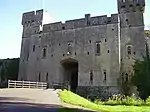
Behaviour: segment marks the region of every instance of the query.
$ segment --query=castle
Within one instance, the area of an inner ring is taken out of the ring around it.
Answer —
[[[18,80],[22,80],[39,81],[48,82],[51,86],[53,82],[62,83],[68,82],[68,85],[72,91],[75,91],[82,95],[94,95],[99,96],[111,94],[117,94],[121,92],[121,82],[130,80],[130,76],[132,75],[132,64],[134,63],[134,59],[141,59],[141,53],[145,53],[144,21],[143,15],[145,8],[145,0],[117,0],[118,9],[118,13],[114,14],[111,14],[111,17],[107,17],[107,15],[92,17],[86,13],[84,18],[72,20],[65,21],[65,23],[59,22],[47,24],[43,24],[43,10],[40,10],[24,13],[22,19],[23,30],[22,37],[22,41],[20,58],[19,75]]]

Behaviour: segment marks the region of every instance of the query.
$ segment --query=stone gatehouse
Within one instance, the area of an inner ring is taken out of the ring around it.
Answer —
[[[108,94],[116,94],[121,92],[121,84],[122,80],[129,80],[132,73],[132,65],[135,59],[139,59],[143,56],[140,54],[145,52],[144,19],[143,15],[145,7],[145,0],[117,0],[118,6],[118,13],[110,15],[112,16],[107,18],[107,15],[103,15],[94,17],[91,17],[90,14],[85,14],[84,18],[77,19],[65,21],[65,23],[59,22],[47,24],[43,24],[43,20],[44,10],[40,10],[28,12],[24,13],[22,17],[22,24],[23,26],[22,41],[20,59],[20,64],[18,81],[19,80],[42,81],[49,82],[50,86],[54,82],[63,83],[68,81],[72,91],[76,91],[81,94],[85,94],[85,91],[89,95],[95,93],[96,96],[100,96]]]

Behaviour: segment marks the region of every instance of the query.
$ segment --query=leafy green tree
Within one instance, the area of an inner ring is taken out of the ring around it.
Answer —
[[[13,80],[17,80],[18,75],[19,61],[18,59],[13,59],[8,62],[7,71],[7,78]]]
[[[0,66],[2,66],[2,62],[3,63],[1,59],[0,61]]]
[[[1,82],[6,81],[9,79],[13,80],[17,80],[18,75],[19,63],[19,58],[14,58],[16,59],[8,59],[0,60],[0,76]]]
[[[134,72],[134,76],[132,78],[132,83],[136,86],[139,93],[139,96],[143,99],[145,100],[149,95],[150,97],[150,59],[148,46],[146,43],[146,53],[145,57],[143,54],[143,58],[142,62],[141,60],[136,60],[134,65],[133,68]]]

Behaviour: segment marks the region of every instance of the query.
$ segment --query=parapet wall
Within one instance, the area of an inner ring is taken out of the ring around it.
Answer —
[[[118,2],[118,10],[119,14],[121,12],[126,12],[133,11],[131,12],[135,11],[134,12],[137,10],[144,11],[145,7],[145,0],[117,0]]]
[[[35,11],[34,11],[23,13],[22,22],[22,24],[23,26],[28,25],[33,25],[31,24],[35,23],[39,25],[42,25],[43,15],[43,9]]]
[[[59,22],[47,24],[43,25],[43,32],[56,31],[71,29],[73,29],[85,27],[89,26],[104,25],[118,23],[118,14],[112,14],[111,17],[107,17],[107,15],[92,17],[90,17],[90,14],[86,14],[85,17],[85,18],[78,19],[65,21],[65,23]]]

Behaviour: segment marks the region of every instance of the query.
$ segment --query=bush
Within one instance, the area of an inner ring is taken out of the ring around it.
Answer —
[[[140,106],[145,105],[145,103],[142,99],[138,98],[134,95],[130,96],[132,97],[121,95],[114,95],[108,99],[108,101],[103,102],[100,100],[96,100],[93,102],[97,104],[112,105],[121,105],[136,106]],[[147,98],[147,105],[150,105],[150,96],[148,100]]]
[[[94,103],[100,105],[104,104],[103,103],[100,99],[96,99],[95,101],[94,99]]]
[[[150,95],[146,100],[146,105],[150,106]]]
[[[108,99],[109,100],[103,103],[106,105],[122,105],[122,98],[125,96],[123,96],[119,94],[120,95],[114,95]]]
[[[128,96],[123,99],[122,102],[123,105],[135,106],[139,106],[144,105],[144,101],[142,99],[138,98],[133,95],[130,97]]]
[[[4,82],[0,82],[0,88],[7,88],[8,86],[8,82],[6,81],[2,81]]]

